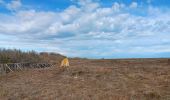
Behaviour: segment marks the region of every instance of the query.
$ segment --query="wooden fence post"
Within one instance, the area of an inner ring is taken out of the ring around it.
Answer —
[[[7,67],[12,73],[13,71],[6,63],[5,65],[6,69]]]
[[[22,69],[19,65],[19,62],[17,65],[16,63],[17,69],[23,70]],[[20,65],[21,65],[21,64],[20,63]]]
[[[7,73],[6,68],[3,63],[2,65],[1,63],[2,69],[2,74],[5,75]]]
[[[3,63],[4,73],[5,75],[7,73],[7,69]]]
[[[4,69],[3,71],[3,67],[1,63],[0,66],[0,73],[2,76]]]

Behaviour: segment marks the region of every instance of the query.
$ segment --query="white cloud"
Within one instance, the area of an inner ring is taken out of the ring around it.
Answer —
[[[132,2],[130,6],[130,8],[137,8],[138,4],[136,2]]]
[[[79,4],[82,5],[79,7],[73,5],[60,12],[46,11],[26,10],[22,10],[18,11],[11,15],[0,14],[0,22],[0,35],[10,36],[15,36],[15,39],[10,42],[6,40],[0,38],[0,46],[8,44],[8,46],[15,46],[20,48],[24,47],[22,46],[33,48],[35,47],[50,51],[54,51],[67,54],[70,56],[92,56],[99,55],[106,56],[113,55],[115,51],[115,53],[132,52],[136,53],[139,52],[152,52],[154,48],[158,50],[153,52],[170,52],[170,48],[163,44],[170,43],[170,33],[170,11],[162,11],[161,9],[153,7],[148,7],[145,16],[140,15],[128,12],[126,8],[127,6],[124,4],[117,3],[115,2],[112,7],[100,7],[99,3],[95,3],[90,0],[84,1],[85,0],[80,0]],[[132,8],[137,8],[137,3],[133,2],[130,6]],[[163,46],[157,46],[161,44]],[[88,8],[91,7],[92,9]],[[3,42],[6,41],[6,43]]]
[[[94,2],[91,0],[76,0],[74,1],[79,3],[78,4],[82,7],[80,8],[86,12],[91,12],[95,10],[99,7],[99,3],[95,2]]]
[[[116,12],[120,10],[122,8],[126,6],[124,4],[120,4],[116,2],[115,2],[112,7],[115,12],[116,10]]]
[[[12,0],[11,2],[6,5],[8,9],[14,11],[19,9],[22,5],[21,1],[19,0]]]

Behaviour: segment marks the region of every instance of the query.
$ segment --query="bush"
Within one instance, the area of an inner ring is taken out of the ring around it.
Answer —
[[[38,53],[34,51],[23,52],[23,51],[15,49],[0,49],[0,63],[25,63],[23,62],[30,63],[36,63],[47,62],[51,61],[51,58],[54,62],[55,61],[57,57],[58,58],[64,57],[62,55],[53,53],[45,53],[47,52],[42,53]]]

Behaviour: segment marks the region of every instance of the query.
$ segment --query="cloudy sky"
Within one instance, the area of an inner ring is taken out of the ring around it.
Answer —
[[[70,57],[77,57],[100,58],[130,58],[137,57],[135,58],[146,57],[170,57],[170,0],[0,0],[0,48],[15,48],[23,50],[34,50],[40,52],[44,51],[61,53]]]

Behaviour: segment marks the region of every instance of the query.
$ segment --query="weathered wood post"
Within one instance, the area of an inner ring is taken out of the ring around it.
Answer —
[[[18,63],[17,65],[16,65],[18,69],[22,70],[21,66],[22,65]]]
[[[6,69],[7,67],[12,73],[13,71],[6,63],[5,65]]]
[[[0,75],[3,75],[4,71],[2,64],[0,64]]]
[[[0,64],[0,75],[5,75],[7,73],[6,68],[4,65],[5,64]]]

